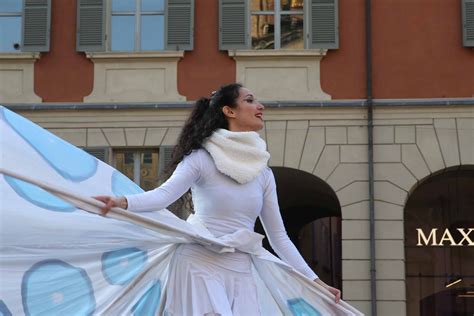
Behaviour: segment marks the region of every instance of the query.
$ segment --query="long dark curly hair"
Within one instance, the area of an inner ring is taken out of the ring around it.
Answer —
[[[228,129],[228,121],[221,109],[226,105],[232,108],[236,108],[240,90],[244,86],[238,82],[221,86],[217,91],[212,93],[211,97],[202,97],[196,101],[192,111],[185,124],[179,136],[177,145],[173,148],[172,158],[170,162],[165,168],[163,174],[164,179],[168,178],[173,172],[178,164],[183,160],[184,156],[190,154],[193,149],[201,148],[203,141],[213,133],[216,129],[221,128]]]

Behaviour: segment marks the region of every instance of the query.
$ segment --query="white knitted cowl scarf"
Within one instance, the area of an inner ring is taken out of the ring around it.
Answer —
[[[212,135],[205,139],[202,145],[209,152],[213,159],[218,170],[224,174],[229,176],[236,181],[241,184],[248,182],[256,178],[259,174],[267,165],[270,155],[266,148],[266,144],[256,131],[230,131],[219,127]]]

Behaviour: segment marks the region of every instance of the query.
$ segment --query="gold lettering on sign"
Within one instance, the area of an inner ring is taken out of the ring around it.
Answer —
[[[463,238],[460,243],[463,243],[465,239],[468,243],[468,246],[474,246],[474,241],[469,238],[469,234],[473,231],[474,231],[474,228],[469,228],[469,230],[466,234],[464,231],[464,229],[460,228],[456,229],[462,234]]]
[[[444,245],[453,246],[474,246],[474,242],[469,235],[474,231],[474,228],[456,228],[457,231],[462,235],[462,239],[458,242],[456,242],[448,228],[445,229],[439,240],[437,238],[437,228],[432,228],[429,233],[428,238],[421,228],[416,228],[417,233],[418,237],[418,241],[417,246],[446,246]]]
[[[421,228],[417,228],[418,236],[418,241],[417,246],[422,246],[420,238],[422,238],[424,242],[424,245],[429,245],[429,240],[432,239],[432,246],[436,246],[436,231],[438,230],[437,228],[433,228],[430,233],[427,239]]]
[[[444,241],[449,241],[451,244],[451,246],[457,246],[457,245],[448,229],[446,229],[439,243],[441,245],[443,245]]]

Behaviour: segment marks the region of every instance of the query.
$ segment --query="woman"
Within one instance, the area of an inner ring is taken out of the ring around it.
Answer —
[[[216,237],[231,235],[240,230],[252,230],[259,215],[271,245],[281,259],[334,294],[336,304],[340,299],[341,291],[326,284],[310,269],[288,237],[281,217],[277,199],[274,175],[267,165],[270,156],[266,149],[266,145],[256,132],[264,127],[263,118],[264,106],[256,100],[251,91],[239,84],[229,84],[222,87],[209,98],[202,98],[198,100],[180,135],[169,170],[175,170],[166,182],[154,190],[143,193],[118,197],[102,196],[94,197],[106,204],[102,211],[104,216],[114,206],[133,211],[157,210],[166,208],[191,188],[195,214],[194,221],[202,224]],[[209,313],[244,315],[258,315],[257,292],[251,272],[251,259],[249,253],[238,251],[231,253],[218,254],[197,244],[186,244],[180,246],[176,252],[170,276],[165,309],[170,315],[202,315]]]

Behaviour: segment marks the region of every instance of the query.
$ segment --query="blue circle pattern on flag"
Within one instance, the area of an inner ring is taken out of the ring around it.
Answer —
[[[23,307],[26,315],[90,315],[95,311],[96,304],[91,281],[86,273],[83,269],[75,267],[61,260],[45,260],[35,264],[24,274],[22,282],[22,293]]]
[[[23,308],[26,315],[90,315],[95,312],[96,302],[91,280],[85,270],[58,259],[48,259],[36,263],[24,273],[21,285],[21,293]],[[18,115],[1,107],[0,112],[0,117],[57,172],[65,179],[75,182],[83,181],[91,177],[97,172],[98,162],[96,158]],[[133,247],[104,252],[101,259],[103,276],[110,284],[123,285],[131,281],[145,266],[147,259],[147,252]],[[19,196],[37,206],[50,211],[65,212],[73,212],[77,208],[62,199],[33,184],[8,176],[4,176],[5,180]],[[159,304],[161,292],[161,285],[159,281],[154,281],[133,308],[135,315],[154,315]],[[141,188],[128,178],[114,169],[111,179],[111,187],[114,194],[130,194],[144,192]],[[4,302],[0,300],[0,315],[12,315]]]
[[[0,315],[3,316],[12,316],[12,314],[10,310],[8,308],[3,301],[4,300],[0,300]]]
[[[53,211],[66,212],[72,212],[76,210],[74,206],[68,203],[52,194],[37,186],[21,180],[8,176],[4,176],[6,181],[18,195],[37,206],[47,210]]]
[[[147,260],[147,253],[135,247],[121,249],[108,252],[106,252],[102,255],[102,269],[105,279],[111,284],[118,285],[122,285],[126,284],[136,276],[143,268]]]
[[[16,131],[32,148],[43,157],[46,162],[64,178],[75,182],[79,182],[87,179],[95,174],[98,166],[97,159],[88,154],[82,150],[72,145],[21,116],[10,111],[3,110],[3,115],[6,121],[12,129]]]
[[[160,302],[161,292],[161,283],[158,281],[152,282],[150,287],[133,307],[132,309],[133,315],[140,316],[154,316],[158,307]]]
[[[322,316],[322,314],[311,305],[306,302],[307,301],[302,298],[295,298],[297,299],[292,299],[288,300],[288,302],[289,308],[292,313],[293,316]]]

